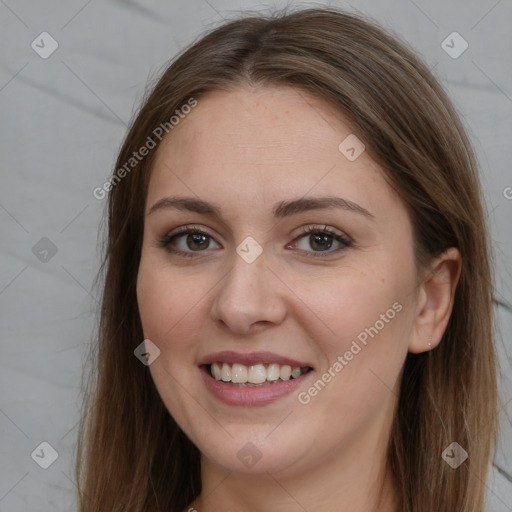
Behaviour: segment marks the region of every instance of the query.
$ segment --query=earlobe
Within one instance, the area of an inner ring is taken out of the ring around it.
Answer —
[[[412,337],[409,346],[409,353],[420,353],[434,349],[440,342],[447,326],[453,307],[456,287],[460,276],[462,263],[460,252],[455,248],[450,248],[434,260],[427,275],[420,286],[418,294],[419,299],[417,304],[417,308]]]

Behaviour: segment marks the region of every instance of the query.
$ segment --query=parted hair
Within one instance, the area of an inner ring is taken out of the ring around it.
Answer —
[[[487,473],[496,440],[497,395],[492,294],[491,256],[484,204],[475,156],[461,120],[442,87],[419,57],[396,37],[365,17],[328,7],[268,13],[246,13],[211,30],[175,57],[147,92],[122,144],[114,172],[123,166],[155,130],[193,97],[200,103],[202,95],[211,90],[230,90],[241,84],[292,86],[328,102],[351,126],[406,207],[412,222],[417,269],[428,269],[433,259],[451,246],[460,249],[463,267],[455,293],[453,311],[440,344],[428,353],[408,354],[402,371],[400,393],[388,448],[388,466],[399,486],[401,512],[483,512]],[[79,512],[182,512],[201,492],[200,453],[176,424],[157,392],[149,371],[132,353],[144,338],[136,298],[136,281],[141,252],[146,194],[157,147],[109,189],[104,257],[99,277],[102,294],[98,333],[90,355],[77,448],[76,466]],[[456,471],[441,459],[441,454],[454,440],[467,451],[469,457]]]

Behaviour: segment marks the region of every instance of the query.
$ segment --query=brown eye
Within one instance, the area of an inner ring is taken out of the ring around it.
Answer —
[[[176,233],[171,233],[165,236],[160,242],[160,246],[164,248],[169,252],[183,255],[192,256],[193,253],[202,252],[212,248],[217,249],[222,247],[207,233],[197,229],[186,228]]]
[[[334,254],[350,246],[352,242],[348,237],[340,233],[335,232],[326,226],[324,227],[307,227],[303,230],[302,234],[297,237],[293,243],[294,247],[302,251],[311,253],[314,256],[321,256],[323,252],[326,255]]]
[[[208,248],[210,243],[210,236],[203,234],[195,233],[193,234],[188,234],[186,238],[186,245],[188,249],[195,250],[203,250]]]
[[[311,234],[309,237],[309,243],[310,247],[316,250],[321,251],[327,250],[331,248],[333,244],[333,236],[326,234]]]

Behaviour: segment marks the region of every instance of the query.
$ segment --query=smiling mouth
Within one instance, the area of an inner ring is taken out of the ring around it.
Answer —
[[[263,387],[290,380],[297,379],[303,375],[312,371],[312,367],[304,367],[285,365],[281,365],[276,363],[264,364],[257,364],[249,366],[237,363],[231,364],[220,362],[216,362],[206,366],[209,375],[216,380],[235,387]]]

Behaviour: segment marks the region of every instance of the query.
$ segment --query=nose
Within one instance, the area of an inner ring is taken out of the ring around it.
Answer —
[[[211,307],[212,318],[217,325],[234,333],[241,334],[250,334],[272,325],[278,325],[283,322],[286,316],[286,289],[267,266],[263,253],[255,262],[247,263],[235,252],[231,269],[221,281],[216,289],[217,292]]]

